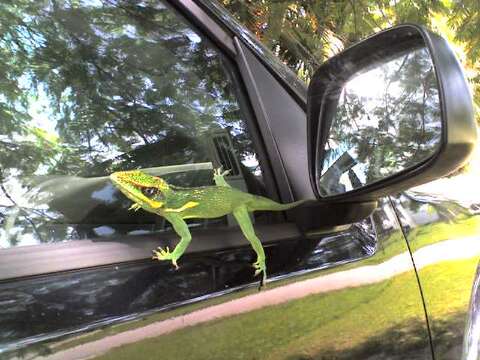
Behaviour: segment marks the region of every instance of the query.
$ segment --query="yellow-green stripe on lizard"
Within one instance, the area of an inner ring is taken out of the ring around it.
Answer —
[[[249,214],[254,211],[281,211],[290,209],[302,203],[301,201],[285,204],[281,204],[264,197],[250,194],[231,187],[224,178],[228,171],[222,173],[220,169],[215,169],[214,174],[214,179],[216,186],[209,186],[190,188],[183,188],[170,185],[161,178],[146,174],[138,170],[116,172],[110,175],[110,179],[117,188],[134,203],[130,208],[136,211],[141,208],[149,212],[157,214],[163,217],[171,223],[175,232],[181,237],[180,241],[171,253],[168,248],[155,250],[153,259],[164,260],[169,260],[177,267],[177,262],[184,252],[191,240],[191,234],[184,219],[195,218],[215,218],[229,214],[233,214],[243,233],[252,246],[257,256],[257,260],[253,265],[255,269],[255,276],[263,273],[263,283],[266,279],[265,254],[261,243],[255,233]]]

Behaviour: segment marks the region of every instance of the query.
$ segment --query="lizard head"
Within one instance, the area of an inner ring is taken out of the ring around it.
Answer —
[[[162,207],[165,198],[165,194],[169,189],[169,185],[161,178],[144,173],[138,170],[134,170],[130,171],[123,171],[112,173],[109,178],[112,182],[124,195],[147,211],[153,211]]]

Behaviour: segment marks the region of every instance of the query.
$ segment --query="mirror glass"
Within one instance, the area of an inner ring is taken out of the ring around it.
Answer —
[[[344,193],[381,180],[420,163],[433,155],[441,144],[442,125],[439,92],[434,67],[428,49],[421,47],[403,52],[387,59],[378,61],[375,65],[356,73],[344,84],[339,96],[335,94],[336,108],[331,119],[330,133],[323,149],[323,163],[316,168],[322,170],[317,176],[320,194],[326,196]]]

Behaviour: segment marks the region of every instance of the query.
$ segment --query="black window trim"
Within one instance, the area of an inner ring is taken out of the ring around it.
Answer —
[[[237,37],[235,37],[234,42],[238,53],[237,62],[241,74],[243,78],[248,95],[257,119],[257,123],[265,141],[265,145],[267,149],[275,178],[277,181],[279,191],[282,201],[287,202],[293,201],[293,193],[289,183],[285,167],[276,142],[268,122],[268,114],[263,103],[261,95],[256,85],[256,81],[253,76],[250,66],[245,54],[245,50]]]

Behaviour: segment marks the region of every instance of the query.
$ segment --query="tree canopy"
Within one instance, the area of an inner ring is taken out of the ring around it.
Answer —
[[[343,49],[372,34],[388,27],[407,22],[425,25],[449,40],[466,71],[467,78],[471,83],[478,123],[480,120],[480,2],[476,0],[359,0],[222,0],[224,6],[286,64],[297,73],[306,83],[321,63]]]

